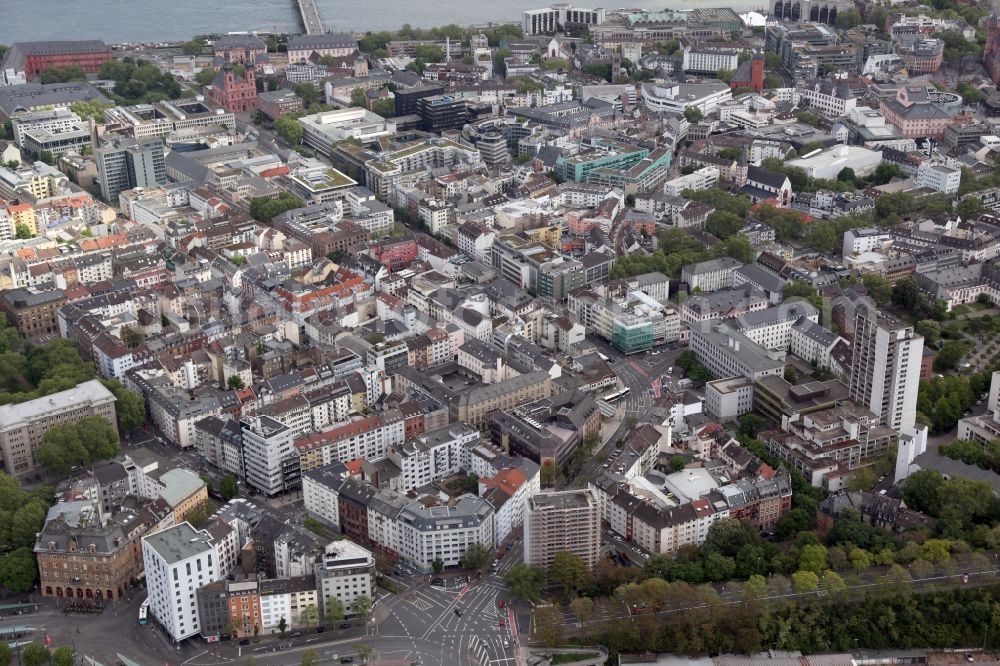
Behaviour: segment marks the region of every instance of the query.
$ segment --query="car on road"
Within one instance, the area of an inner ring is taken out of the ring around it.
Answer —
[[[243,646],[251,644],[249,639],[242,639],[239,641],[239,645]]]
[[[460,609],[456,608],[452,610],[456,616],[461,617],[462,615],[462,613]]]
[[[353,663],[353,657],[349,656],[345,656],[340,658],[340,663],[344,664],[349,663]]]
[[[514,544],[513,542],[509,542],[508,544],[507,542],[505,549],[506,551],[510,551],[513,548]]]
[[[622,542],[622,537],[618,535],[614,535],[613,538],[616,541]]]
[[[506,638],[504,638],[503,643],[503,647],[506,649],[510,647],[510,643],[508,639]]]
[[[297,637],[299,637],[303,634],[299,631],[294,631],[290,633],[290,636],[294,638]]]
[[[432,585],[440,586],[444,584],[444,583],[443,579],[439,578],[434,578],[431,582]]]
[[[642,559],[646,559],[648,560],[650,556],[649,553],[641,552],[643,553],[639,553],[639,555]]]
[[[348,622],[344,622],[346,623],[341,623],[339,626],[340,629],[347,629],[351,628],[352,624]]]

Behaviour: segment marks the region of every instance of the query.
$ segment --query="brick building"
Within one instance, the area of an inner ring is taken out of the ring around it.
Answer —
[[[296,113],[304,110],[304,105],[302,99],[293,92],[288,90],[278,90],[258,94],[257,109],[264,115],[275,121],[283,115],[290,113]]]

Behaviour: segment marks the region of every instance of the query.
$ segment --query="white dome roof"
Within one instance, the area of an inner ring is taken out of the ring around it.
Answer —
[[[740,15],[740,17],[747,26],[754,27],[758,27],[765,26],[766,22],[766,17],[760,13],[751,11]]]

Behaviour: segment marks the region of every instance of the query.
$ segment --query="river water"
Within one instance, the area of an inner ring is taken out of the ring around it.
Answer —
[[[101,39],[108,42],[175,40],[203,33],[252,30],[290,32],[300,31],[298,16],[292,0],[242,0],[227,2],[216,0],[0,0],[0,43],[61,39]],[[408,23],[416,27],[430,27],[452,23],[464,25],[519,21],[522,10],[548,6],[545,0],[348,0],[316,0],[327,30],[340,31],[391,30]],[[640,6],[683,8],[729,6],[738,11],[764,5],[764,0],[676,0],[660,3],[653,0]],[[584,6],[601,6],[601,2],[579,3]]]

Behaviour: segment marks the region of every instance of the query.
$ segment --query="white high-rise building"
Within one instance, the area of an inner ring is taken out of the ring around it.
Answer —
[[[911,432],[914,428],[921,361],[923,348],[923,337],[915,334],[913,327],[879,310],[863,308],[856,313],[852,368],[850,382],[850,398],[872,411],[883,424],[899,432]]]
[[[220,560],[215,541],[208,531],[196,531],[189,523],[185,522],[143,538],[142,547],[144,566],[148,590],[149,612],[161,625],[176,643],[200,632],[200,619],[195,592],[201,587],[220,579],[229,572],[219,572]]]

